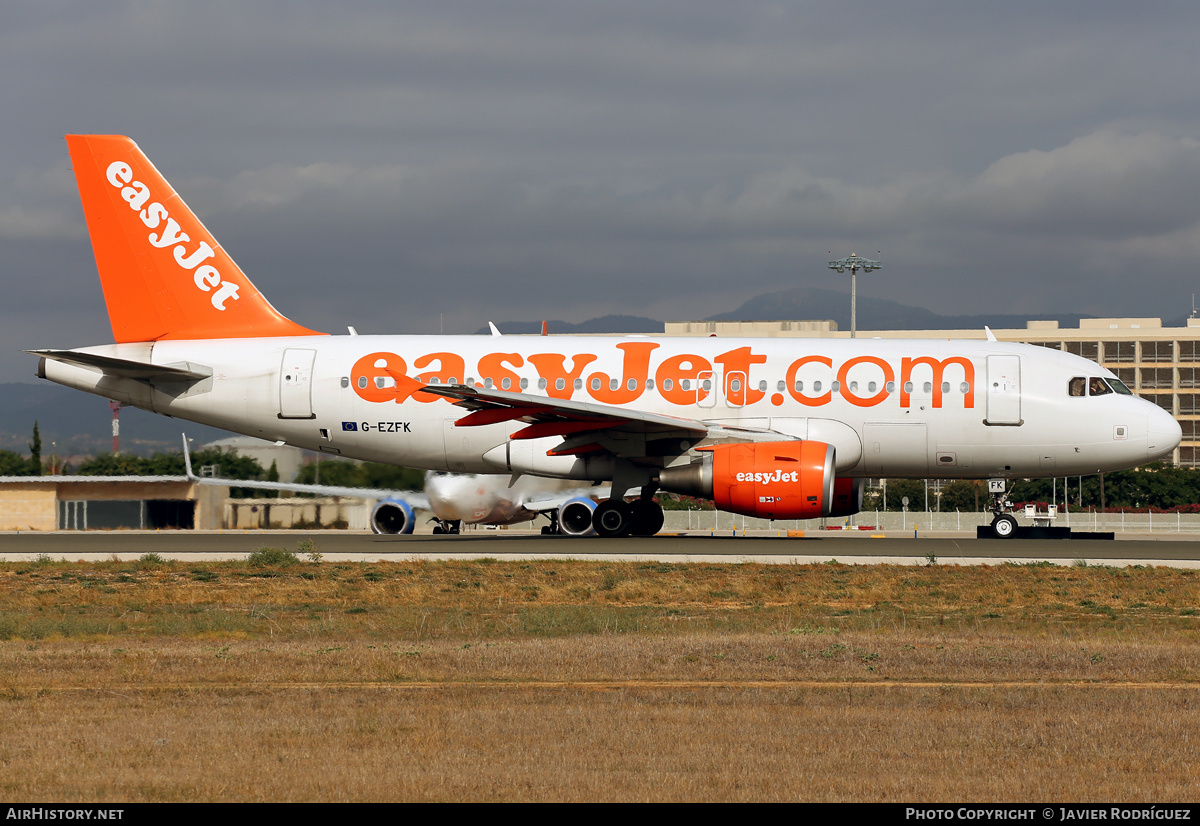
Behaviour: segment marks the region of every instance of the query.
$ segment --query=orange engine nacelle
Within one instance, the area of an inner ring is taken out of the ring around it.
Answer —
[[[829,444],[813,441],[791,441],[726,444],[700,449],[708,453],[701,461],[684,467],[666,468],[660,473],[660,486],[665,490],[712,499],[719,509],[750,516],[771,519],[805,519],[830,515],[833,508],[835,475],[834,448]]]

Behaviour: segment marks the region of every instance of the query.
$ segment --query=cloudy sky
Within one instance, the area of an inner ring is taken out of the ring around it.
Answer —
[[[490,320],[557,318],[575,322],[610,312],[689,320],[732,309],[750,296],[794,286],[849,288],[825,267],[829,254],[882,255],[884,272],[859,280],[861,292],[944,312],[1084,313],[1178,317],[1190,308],[1200,244],[1200,4],[1193,2],[760,2],[756,0],[484,2],[0,2],[0,381],[31,381],[34,362],[21,348],[99,344],[112,340],[62,136],[69,132],[130,134],[265,294],[286,315],[316,330],[385,333],[472,332]]]

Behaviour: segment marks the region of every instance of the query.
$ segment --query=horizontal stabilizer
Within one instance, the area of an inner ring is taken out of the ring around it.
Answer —
[[[68,350],[27,350],[28,353],[61,362],[100,370],[106,375],[116,376],[143,381],[156,381],[195,382],[211,377],[212,371],[205,367],[190,364],[185,367],[150,364],[93,353]]]

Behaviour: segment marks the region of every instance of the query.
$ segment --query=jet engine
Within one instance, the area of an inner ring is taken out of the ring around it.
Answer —
[[[560,506],[557,515],[557,523],[562,534],[577,537],[590,535],[594,533],[592,516],[597,506],[593,500],[587,497],[582,496],[571,499]]]
[[[688,465],[665,468],[659,476],[662,490],[711,499],[720,510],[768,519],[803,519],[832,515],[835,505],[835,450],[829,443],[800,441],[723,444],[700,449],[707,453],[701,460]],[[848,480],[846,492],[847,505],[851,504],[854,480]]]
[[[866,478],[837,477],[834,482],[833,503],[828,516],[833,517],[838,517],[854,515],[861,511],[863,503]]]
[[[372,510],[370,522],[373,531],[377,534],[412,534],[415,526],[415,515],[413,509],[406,501],[392,498],[379,501]]]

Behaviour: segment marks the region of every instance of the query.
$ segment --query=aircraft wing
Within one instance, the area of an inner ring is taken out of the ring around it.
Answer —
[[[613,445],[606,435],[639,435],[651,439],[674,437],[696,442],[708,437],[712,427],[696,419],[680,418],[598,404],[460,385],[425,385],[421,391],[451,398],[456,405],[472,411],[454,423],[459,427],[485,425],[517,420],[528,425],[512,435],[513,441],[558,436],[565,440],[550,455],[566,455],[604,448],[618,455],[627,455],[625,450]],[[639,458],[638,453],[631,453],[629,458]],[[635,440],[633,444],[644,444],[644,440]]]
[[[431,510],[427,495],[414,491],[399,491],[383,489],[349,487],[221,478],[217,477],[200,477],[194,473],[191,464],[186,435],[184,441],[184,453],[186,477],[191,481],[201,484],[311,494],[321,496],[336,496],[366,499],[400,499],[416,509]]]
[[[610,490],[609,486],[605,485],[596,487],[582,488],[564,492],[556,496],[549,496],[525,502],[521,505],[528,511],[541,514],[556,511],[569,501],[582,497],[603,500],[608,498]]]

